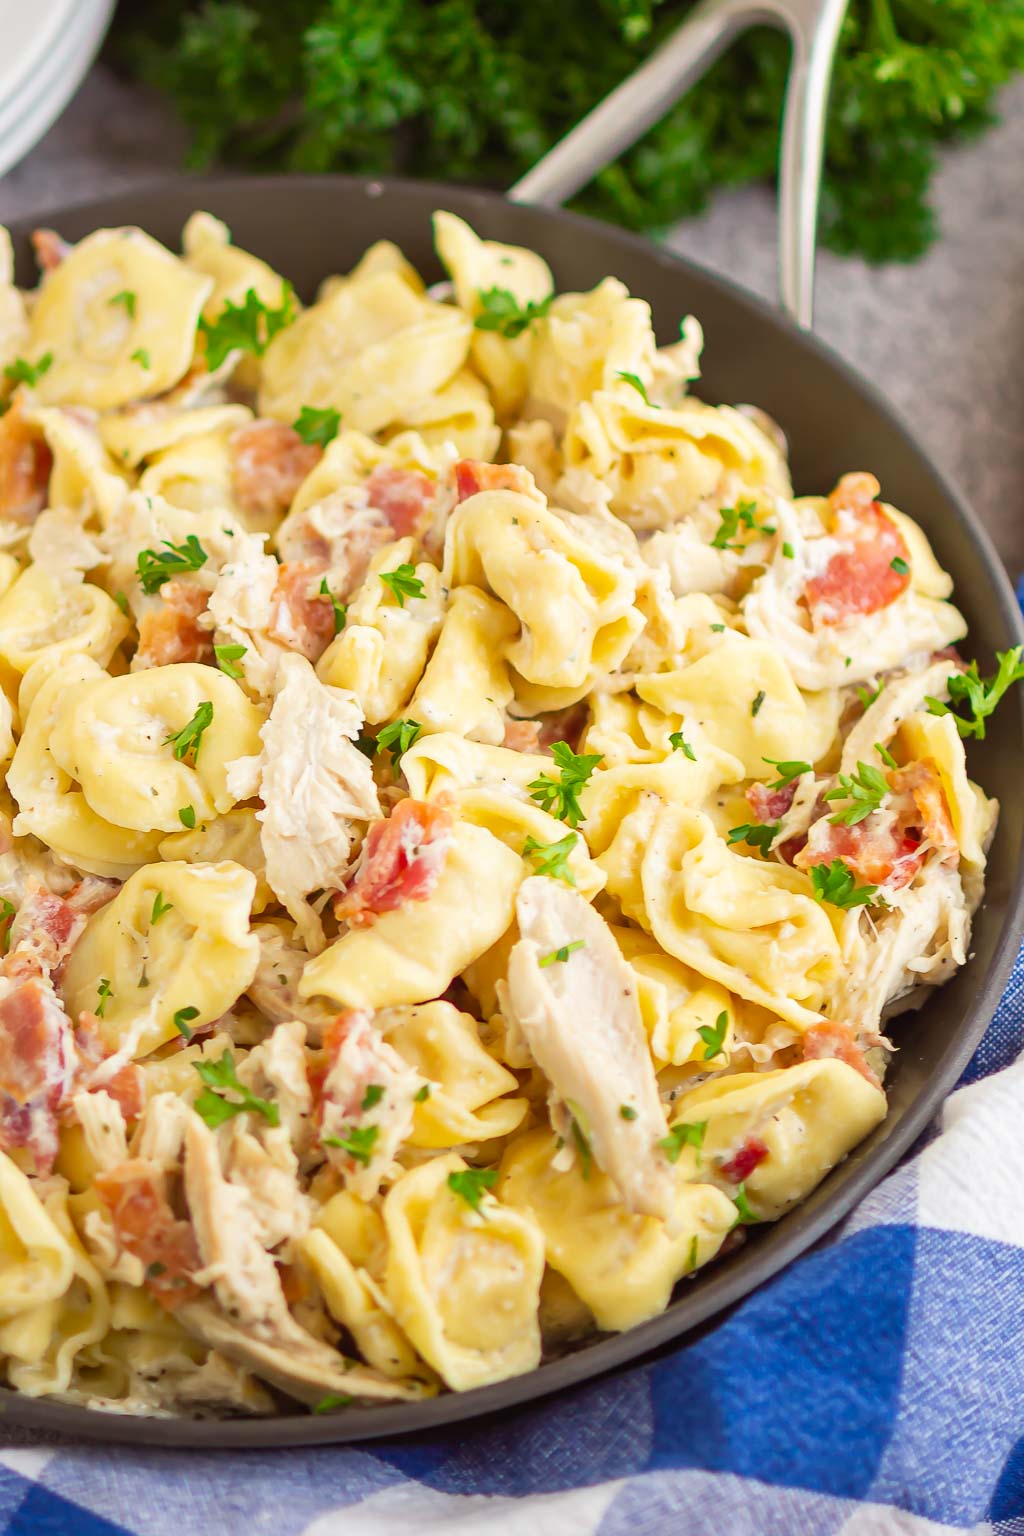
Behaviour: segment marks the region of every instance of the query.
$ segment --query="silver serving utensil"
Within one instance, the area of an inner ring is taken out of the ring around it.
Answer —
[[[779,218],[779,287],[781,304],[803,329],[812,324],[816,230],[827,105],[833,59],[848,0],[703,0],[673,35],[635,72],[598,104],[574,129],[509,190],[508,197],[517,202],[558,207],[649,129],[709,67],[739,34],[755,24],[772,24],[790,33],[792,57],[787,85],[781,137],[778,190]]]

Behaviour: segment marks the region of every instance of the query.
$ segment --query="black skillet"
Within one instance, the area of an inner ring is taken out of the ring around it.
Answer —
[[[693,264],[628,233],[563,212],[512,204],[499,195],[439,185],[342,177],[272,177],[253,179],[176,180],[49,213],[32,221],[75,241],[98,227],[137,224],[174,249],[187,215],[199,206],[226,220],[237,244],[255,252],[291,279],[307,301],[324,275],[347,270],[378,237],[394,240],[430,282],[443,277],[431,244],[430,212],[445,207],[466,219],[482,236],[536,249],[550,262],[558,290],[587,289],[611,273],[651,303],[661,342],[675,340],[681,315],[698,315],[706,333],[705,370],[699,393],[711,402],[756,402],[779,422],[789,439],[797,492],[826,492],[846,470],[869,469],[879,477],[885,497],[920,522],[956,583],[956,600],[971,624],[967,652],[990,670],[994,652],[1024,641],[1024,628],[1009,583],[986,534],[881,396],[819,341],[766,304]],[[971,772],[1003,805],[990,860],[985,900],[975,919],[972,955],[958,976],[894,1026],[898,1049],[888,1077],[889,1117],[802,1204],[776,1224],[751,1231],[744,1246],[681,1286],[667,1312],[622,1335],[602,1337],[530,1374],[484,1388],[409,1405],[355,1408],[319,1417],[298,1410],[263,1420],[200,1422],[114,1415],[0,1391],[0,1422],[104,1440],[143,1444],[266,1448],[391,1436],[504,1410],[634,1361],[696,1328],[763,1282],[824,1234],[894,1165],[934,1115],[978,1044],[1000,997],[1020,941],[1024,898],[1020,857],[1024,801],[1019,790],[1024,751],[1024,721],[1019,698],[1010,698],[993,719],[986,742],[971,745]],[[35,282],[27,222],[13,227],[19,282]]]

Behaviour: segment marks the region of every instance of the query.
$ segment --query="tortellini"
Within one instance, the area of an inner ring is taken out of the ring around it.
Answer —
[[[26,569],[0,599],[0,659],[16,672],[23,674],[41,657],[56,666],[63,665],[72,654],[89,655],[102,666],[108,665],[118,645],[128,634],[131,626],[117,604],[101,588],[70,578],[63,579],[37,564]]]

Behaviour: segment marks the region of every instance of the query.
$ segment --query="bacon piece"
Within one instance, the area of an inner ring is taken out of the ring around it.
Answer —
[[[899,807],[900,820],[906,832],[919,832],[923,840],[947,853],[957,853],[958,845],[945,795],[937,768],[930,760],[913,762],[890,773],[889,782],[894,799],[909,796],[913,809],[904,804]]]
[[[875,813],[853,826],[835,825],[823,817],[811,827],[806,845],[792,860],[798,868],[808,869],[817,864],[829,864],[838,859],[843,860],[861,883],[898,889],[911,882],[924,860],[919,834],[902,830],[896,817],[891,812]]]
[[[431,509],[437,492],[436,481],[422,472],[378,464],[365,483],[370,505],[384,514],[396,537],[404,537],[416,533],[421,523]]]
[[[127,1122],[137,1119],[141,1113],[145,1103],[144,1078],[141,1068],[133,1063],[127,1063],[114,1074],[93,1088],[90,1084],[94,1071],[111,1053],[107,1051],[102,1038],[100,1020],[94,1012],[82,1011],[73,1035],[76,1054],[74,1091],[84,1088],[85,1092],[106,1091],[119,1105]],[[183,1040],[174,1043],[185,1045]]]
[[[508,749],[526,753],[537,752],[540,746],[540,723],[536,720],[525,720],[507,719],[502,745]]]
[[[31,240],[38,265],[44,273],[51,272],[59,265],[72,249],[72,245],[50,228],[40,228],[32,231]]]
[[[730,1160],[720,1165],[719,1172],[728,1181],[741,1184],[769,1154],[769,1149],[761,1139],[755,1136],[748,1136]]]
[[[843,476],[829,498],[834,537],[843,545],[832,557],[823,572],[809,581],[804,593],[814,621],[823,624],[844,623],[854,616],[875,613],[897,599],[910,586],[910,554],[902,535],[877,500],[880,483],[870,474],[857,473]],[[904,569],[893,569],[893,560],[903,561]]]
[[[557,741],[565,741],[575,753],[588,720],[589,710],[585,701],[541,716],[538,744],[543,751]]]
[[[330,1162],[344,1175],[347,1185],[367,1199],[376,1192],[381,1176],[412,1128],[415,1096],[421,1081],[418,1073],[388,1044],[374,1024],[371,1012],[351,1009],[330,1022],[324,1032],[327,1066],[316,1111],[316,1125]],[[345,1140],[359,1128],[366,1132],[372,1127],[374,1133],[361,1158],[332,1143]],[[367,1105],[367,1089],[376,1090]]]
[[[771,789],[766,785],[759,783],[752,784],[745,793],[745,798],[761,824],[780,821],[790,809],[797,789],[797,780],[780,788]]]
[[[317,565],[305,562],[288,562],[281,565],[271,603],[272,618],[268,631],[271,637],[315,662],[334,638],[334,610],[330,598],[318,590],[321,573]]]
[[[134,661],[136,669],[187,662],[210,662],[213,657],[213,637],[209,630],[201,628],[197,620],[206,610],[209,594],[199,583],[178,578],[165,583],[161,589],[162,604],[144,613],[139,624],[139,644]]]
[[[0,1002],[0,1148],[6,1151],[23,1146],[32,1156],[37,1174],[46,1175],[51,1171],[58,1151],[57,1113],[70,1088],[72,1053],[71,1025],[50,986],[39,977],[30,977],[14,987]]]
[[[120,881],[86,874],[68,893],[65,899],[67,903],[75,912],[90,916],[100,910],[112,900],[122,886]]]
[[[453,817],[443,806],[407,798],[400,801],[390,817],[373,823],[366,838],[360,867],[348,889],[334,904],[335,916],[356,926],[371,925],[380,914],[398,909],[407,902],[425,900],[436,887],[451,844]]]
[[[52,466],[52,455],[40,430],[25,420],[20,399],[15,401],[0,419],[0,516],[30,524],[46,504],[46,493]]]
[[[455,465],[455,481],[458,504],[483,491],[505,489],[530,495],[535,493],[533,478],[527,470],[515,464],[493,464],[483,461],[464,459]]]
[[[70,953],[85,927],[87,913],[41,886],[37,886],[23,901],[11,926],[11,950],[0,968],[10,980],[26,973],[45,974],[59,982]]]
[[[169,1311],[194,1298],[200,1291],[191,1278],[201,1267],[201,1259],[191,1223],[175,1217],[168,1198],[166,1174],[158,1165],[136,1157],[96,1177],[93,1187],[110,1212],[116,1237],[121,1247],[146,1265],[146,1285],[157,1301]]]
[[[287,511],[299,487],[322,457],[323,451],[318,445],[306,443],[292,427],[273,420],[259,419],[233,433],[230,440],[234,493],[243,512],[261,518],[279,518]]]
[[[838,1059],[849,1065],[875,1087],[880,1087],[879,1080],[867,1062],[863,1051],[850,1027],[844,1024],[828,1021],[811,1026],[805,1033],[803,1039],[803,1060]]]

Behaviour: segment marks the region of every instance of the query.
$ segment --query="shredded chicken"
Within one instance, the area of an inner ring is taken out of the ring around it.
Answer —
[[[299,1000],[298,985],[309,956],[306,950],[290,942],[277,924],[256,924],[252,930],[260,941],[260,954],[256,975],[248,990],[248,995],[262,1014],[274,1024],[295,1020],[304,1022],[311,1043],[319,1044],[324,1030],[337,1015],[337,1010],[321,999]]]

